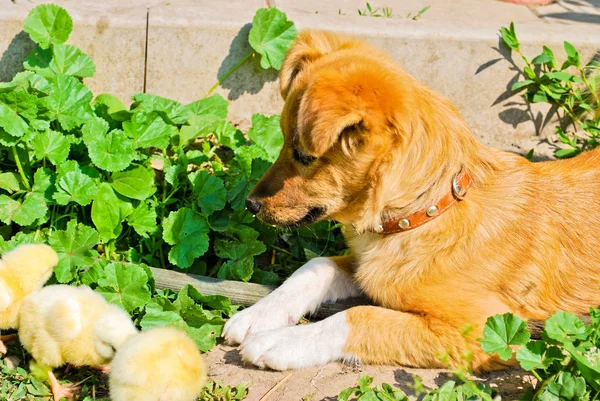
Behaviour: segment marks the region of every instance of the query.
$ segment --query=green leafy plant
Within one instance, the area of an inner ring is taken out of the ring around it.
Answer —
[[[372,387],[373,378],[369,376],[365,375],[358,379],[356,386],[345,389],[337,397],[338,401],[349,401],[353,395],[355,399],[361,401],[379,400],[384,401],[408,401],[408,397],[402,390],[393,388],[392,386],[384,382],[381,387]]]
[[[390,18],[394,17],[393,9],[388,7],[374,8],[367,1],[365,10],[358,10],[358,14],[361,16],[380,17],[386,18]],[[412,13],[407,14],[405,18],[407,19],[411,18],[415,20],[419,19],[431,6],[426,6],[420,10],[413,16]],[[340,8],[338,12],[339,15],[343,15]]]
[[[0,230],[5,240],[17,235],[10,243],[48,241],[59,251],[61,258],[55,279],[61,283],[79,283],[90,268],[97,268],[99,259],[172,268],[229,279],[277,284],[280,273],[292,271],[309,256],[325,252],[336,253],[344,249],[337,226],[327,222],[293,232],[281,232],[255,219],[244,207],[246,195],[277,156],[283,142],[278,116],[254,115],[247,136],[227,121],[228,102],[217,94],[186,105],[151,94],[136,94],[129,108],[111,94],[92,95],[81,79],[93,75],[95,68],[92,60],[80,50],[64,43],[72,30],[72,21],[64,9],[50,4],[34,8],[24,27],[40,45],[25,61],[25,72],[17,74],[11,82],[0,84],[0,221],[5,224]],[[257,11],[249,40],[265,68],[278,68],[295,35],[294,25],[277,8]],[[258,255],[270,263],[260,270],[254,262]]]
[[[361,16],[382,17],[389,18],[393,17],[393,11],[392,9],[387,7],[379,8],[372,8],[371,4],[368,2],[366,4],[366,9],[362,10],[358,9],[358,14]]]
[[[502,26],[500,33],[503,41],[510,50],[516,52],[521,58],[524,63],[522,70],[523,80],[513,84],[511,89],[515,92],[524,91],[523,96],[529,103],[548,103],[563,114],[558,116],[564,121],[568,121],[572,131],[566,126],[556,126],[557,135],[563,146],[554,153],[559,158],[573,157],[585,150],[592,149],[598,146],[600,135],[600,63],[594,60],[584,65],[579,52],[570,42],[564,42],[564,49],[568,58],[561,64],[557,61],[553,51],[545,45],[542,52],[530,61],[523,53],[513,23],[508,28]]]
[[[407,18],[411,18],[414,20],[418,20],[423,14],[429,10],[431,6],[429,5],[419,10],[413,17],[411,12],[405,17]]]
[[[591,324],[587,325],[573,314],[559,311],[546,321],[541,340],[530,340],[530,335],[523,320],[511,314],[499,315],[490,317],[485,325],[484,338],[480,340],[485,351],[491,353],[496,352],[501,359],[507,360],[515,356],[513,348],[518,348],[516,358],[522,368],[532,373],[538,379],[535,387],[524,394],[521,400],[563,400],[584,401],[597,399],[600,394],[600,326],[600,308],[590,310]]]
[[[201,401],[240,401],[246,398],[248,394],[248,388],[251,383],[240,383],[234,387],[225,385],[211,380],[204,389],[199,399]]]
[[[446,382],[440,387],[436,389],[430,390],[425,389],[419,376],[414,376],[415,383],[412,387],[419,398],[425,401],[460,401],[475,400],[492,401],[492,389],[480,383],[476,383],[465,377],[461,378],[462,383],[460,384],[452,380]],[[345,389],[337,397],[338,401],[347,401],[353,399],[360,401],[408,401],[409,397],[400,389],[394,387],[387,383],[383,383],[380,387],[372,387],[373,378],[369,376],[365,375],[358,380],[356,386]]]

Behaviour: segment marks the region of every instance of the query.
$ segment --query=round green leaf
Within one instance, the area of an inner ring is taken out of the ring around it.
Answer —
[[[91,217],[94,224],[100,235],[100,238],[105,242],[116,238],[121,234],[122,228],[122,224],[126,218],[133,210],[131,203],[121,200],[114,192],[110,185],[106,183],[102,183],[99,187],[98,191],[92,205]]]
[[[194,194],[197,198],[197,201],[203,213],[209,215],[215,211],[223,209],[225,205],[227,192],[223,182],[221,179],[210,174],[206,171],[199,171],[188,175],[189,179],[192,184]]]
[[[45,77],[50,78],[60,74],[69,75],[79,77],[92,77],[96,69],[95,65],[91,58],[84,53],[79,49],[70,45],[58,44],[49,49],[38,48],[25,60],[24,65],[26,69],[34,71]]]
[[[165,123],[163,119],[155,112],[139,111],[134,113],[130,121],[123,122],[123,128],[127,135],[134,140],[135,148],[153,148],[166,149],[170,142],[171,134],[176,128]]]
[[[539,341],[531,341],[518,351],[516,357],[523,369],[530,371],[537,369],[546,369],[551,365],[553,361],[563,359],[563,354],[557,347],[548,347],[544,341],[537,340]]]
[[[22,202],[14,200],[4,195],[0,196],[0,220],[8,224],[13,221],[21,226],[30,226],[36,223],[41,224],[48,220],[47,214],[48,210],[47,202],[50,195],[47,193],[51,186],[50,175],[46,170],[39,168],[34,175],[34,182],[31,191],[26,194]]]
[[[0,221],[7,225],[11,224],[14,218],[15,214],[21,206],[20,202],[16,201],[5,195],[0,195]]]
[[[14,137],[21,137],[28,131],[29,127],[28,122],[36,118],[38,110],[36,97],[25,92],[12,92],[0,94],[0,128],[3,128],[6,132]]]
[[[49,243],[59,256],[59,261],[58,265],[54,270],[57,280],[61,283],[68,283],[74,278],[77,268],[86,267],[93,263],[92,250],[99,241],[98,233],[92,228],[83,224],[79,224],[74,220],[70,220],[67,224],[66,230],[53,230],[49,238]]]
[[[586,329],[585,324],[575,315],[568,312],[559,311],[545,322],[545,333],[547,337],[560,342],[561,343],[568,342],[572,342],[578,339],[582,340],[587,338]]]
[[[53,44],[57,44],[64,43],[68,38],[73,28],[72,19],[65,9],[56,5],[48,4],[36,6],[29,14],[24,23],[24,31],[28,33],[33,41],[39,44],[42,48],[46,48]]]
[[[154,183],[154,170],[141,166],[137,166],[121,172],[116,172],[112,174],[112,181],[111,185],[115,191],[122,195],[133,199],[144,200],[148,198],[154,194],[156,190]]]
[[[55,165],[63,163],[68,157],[70,149],[70,144],[66,137],[59,132],[49,130],[47,131],[36,134],[31,141],[31,145],[35,153],[36,159],[41,160],[45,158]]]
[[[224,240],[217,240],[214,245],[214,249],[218,257],[225,259],[231,259],[222,265],[218,273],[219,278],[247,281],[251,278],[254,267],[254,257],[263,253],[267,250],[264,243],[257,239],[259,234],[250,227],[245,227],[239,231],[239,240],[234,241]]]
[[[109,130],[109,125],[107,121],[99,117],[95,117],[91,119],[86,121],[82,127],[82,137],[84,142],[89,146],[90,143],[97,141],[101,141],[105,137]]]
[[[261,66],[265,69],[273,68],[280,70],[282,66],[285,55],[290,48],[296,37],[296,29],[293,22],[288,21],[286,14],[276,8],[271,8],[267,9],[260,9],[256,12],[248,38],[250,44],[255,51],[261,55]]]
[[[163,239],[169,244],[173,246],[169,253],[169,261],[174,264],[182,268],[186,268],[190,267],[195,259],[201,256],[208,250],[209,240],[209,227],[205,219],[201,216],[188,208],[182,208],[175,212],[171,212],[165,220],[163,224]]]
[[[98,191],[97,187],[93,180],[88,176],[79,171],[73,171],[67,173],[59,179],[56,192],[53,197],[59,205],[66,205],[70,202],[75,202],[80,205],[85,206],[89,204],[95,197]]]
[[[132,109],[141,110],[149,112],[155,111],[163,118],[166,123],[173,125],[180,125],[185,123],[193,114],[180,103],[176,101],[151,94],[140,93],[135,95],[134,96],[134,104],[132,105]]]
[[[0,173],[0,188],[9,192],[12,193],[21,189],[21,184],[20,177],[16,173],[10,172]]]
[[[220,94],[216,94],[210,97],[201,99],[185,106],[188,110],[197,115],[214,115],[222,118],[226,118],[228,114],[228,104],[227,100],[223,98]]]
[[[113,130],[103,137],[94,140],[88,144],[88,150],[90,158],[95,165],[101,169],[113,172],[124,170],[133,160],[136,155],[133,141],[126,136],[121,130]]]
[[[112,262],[104,268],[104,276],[98,280],[99,287],[95,290],[103,295],[109,302],[121,307],[131,314],[136,308],[142,307],[147,304],[151,297],[151,293],[148,284],[149,278],[144,269],[140,266],[133,264],[128,265],[118,262]]]
[[[153,233],[157,231],[157,215],[155,207],[145,202],[141,202],[127,218],[127,223],[135,230],[137,234],[147,238],[149,233]]]
[[[272,162],[276,160],[284,143],[283,134],[280,127],[280,116],[276,115],[269,117],[267,117],[261,114],[254,114],[252,117],[252,125],[247,134],[251,140],[265,150],[268,156],[268,161]]]
[[[502,360],[507,360],[511,358],[513,354],[512,349],[508,346],[513,345],[524,345],[530,340],[530,334],[527,330],[527,323],[520,318],[510,313],[502,315],[496,315],[487,319],[484,329],[484,338],[479,340],[482,345],[482,349],[487,353],[492,353],[496,352]]]
[[[93,96],[91,91],[75,77],[66,75],[57,75],[54,79],[50,80],[50,94],[44,99],[44,104],[48,109],[49,114],[59,121],[63,129],[67,131],[79,126],[93,117],[90,104]]]

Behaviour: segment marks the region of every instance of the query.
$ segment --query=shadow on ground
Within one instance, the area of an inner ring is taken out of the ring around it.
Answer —
[[[262,89],[265,83],[274,81],[278,78],[278,73],[275,69],[265,70],[260,66],[260,56],[255,54],[221,84],[221,87],[229,90],[228,99],[235,100],[245,93],[256,94]],[[248,38],[251,24],[246,24],[240,30],[230,45],[229,53],[223,61],[218,71],[217,75],[218,79],[222,79],[230,70],[252,50],[248,42]]]
[[[14,37],[9,45],[0,58],[0,82],[6,82],[11,81],[16,74],[24,70],[23,63],[25,59],[36,46],[36,44],[32,41],[27,33],[23,31],[21,31]]]

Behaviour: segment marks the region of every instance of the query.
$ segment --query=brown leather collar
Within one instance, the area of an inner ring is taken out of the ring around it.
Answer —
[[[426,208],[420,210],[406,217],[397,217],[386,221],[381,224],[378,230],[372,230],[372,232],[383,234],[391,234],[401,232],[409,231],[418,227],[438,217],[451,207],[455,203],[463,200],[472,182],[471,176],[465,171],[461,171],[453,178],[450,191],[445,194],[438,202]]]

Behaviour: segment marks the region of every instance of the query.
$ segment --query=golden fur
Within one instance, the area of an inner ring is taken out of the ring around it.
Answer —
[[[285,143],[279,158],[249,195],[263,206],[257,216],[270,223],[289,226],[324,218],[340,221],[353,256],[334,259],[379,306],[354,307],[346,312],[351,331],[345,349],[368,363],[438,367],[447,365],[440,358],[444,353],[452,366],[461,362],[466,351],[472,350],[474,369],[499,368],[503,362],[482,352],[477,342],[487,317],[499,313],[512,312],[526,319],[545,319],[558,309],[582,314],[600,303],[600,218],[596,215],[600,202],[600,149],[568,160],[532,163],[517,155],[487,147],[475,141],[466,123],[451,103],[408,75],[388,57],[355,39],[320,31],[302,32],[286,58],[281,74],[281,91],[285,101],[281,122]],[[453,206],[440,217],[412,231],[388,235],[361,232],[372,230],[389,217],[408,215],[433,204],[450,190],[451,180],[462,168],[469,172],[474,180],[465,200]],[[295,160],[294,149],[317,159],[304,165]],[[460,330],[473,328],[464,338]]]

